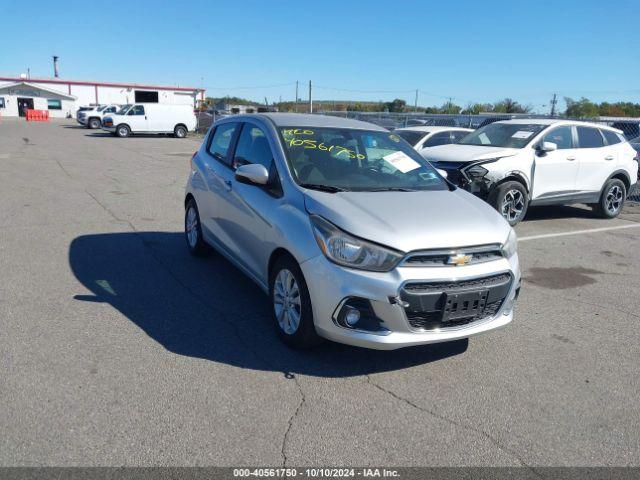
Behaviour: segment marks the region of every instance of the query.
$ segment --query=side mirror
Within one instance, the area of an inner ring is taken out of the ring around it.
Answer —
[[[448,174],[445,170],[439,169],[437,169],[437,170],[440,175],[446,179],[448,178]]]
[[[549,152],[557,150],[557,144],[552,142],[541,142],[538,147],[538,150],[542,152]]]
[[[269,180],[269,172],[262,164],[245,164],[238,167],[235,172],[235,177],[239,182],[257,185],[266,185]]]

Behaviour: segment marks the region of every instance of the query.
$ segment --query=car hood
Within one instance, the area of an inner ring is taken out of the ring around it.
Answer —
[[[500,157],[512,156],[518,153],[521,149],[497,147],[470,145],[450,144],[431,147],[426,148],[420,151],[421,155],[430,161],[437,162],[458,162],[463,163]]]
[[[305,205],[309,213],[320,215],[342,229],[358,237],[405,252],[424,249],[439,248],[449,248],[496,243],[504,243],[511,229],[501,215],[486,203],[464,190],[457,189],[453,191],[403,192],[345,192],[331,193],[309,190],[305,191]]]

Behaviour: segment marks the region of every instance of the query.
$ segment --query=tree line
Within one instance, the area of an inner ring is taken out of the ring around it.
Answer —
[[[532,112],[532,107],[521,103],[510,98],[506,98],[492,103],[472,103],[463,107],[450,101],[444,103],[440,106],[425,107],[408,105],[404,99],[395,99],[389,102],[379,101],[347,101],[319,100],[313,102],[315,111],[323,110],[365,112],[381,112],[404,113],[414,112],[432,114],[474,114],[487,113],[526,114]],[[558,109],[557,114],[569,117],[586,118],[606,116],[611,117],[640,117],[640,103],[626,102],[605,102],[597,103],[583,97],[577,100],[569,97],[565,97],[566,108],[564,112]],[[205,108],[212,108],[221,101],[228,104],[245,105],[262,105],[247,99],[236,97],[207,97],[204,102]],[[308,104],[301,100],[297,103],[292,101],[276,102],[270,105],[282,112],[303,112],[308,111]]]

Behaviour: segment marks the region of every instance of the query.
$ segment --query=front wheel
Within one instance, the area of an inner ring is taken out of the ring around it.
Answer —
[[[119,125],[116,129],[116,134],[117,136],[122,138],[127,137],[129,136],[131,132],[129,127],[126,125]]]
[[[91,129],[96,129],[100,127],[101,126],[101,122],[100,119],[96,118],[91,118],[88,123],[88,127]]]
[[[195,256],[204,256],[209,253],[210,249],[203,239],[201,223],[200,224],[199,212],[195,201],[193,198],[188,201],[185,211],[185,238],[190,253]]]
[[[296,261],[291,256],[284,256],[276,261],[270,276],[270,296],[272,304],[272,311],[274,323],[279,336],[284,343],[293,348],[303,349],[310,348],[320,343],[322,339],[316,334],[310,296],[303,274]]]
[[[527,192],[524,186],[520,183],[516,181],[508,181],[498,186],[490,195],[488,201],[505,219],[512,227],[520,222],[525,216],[528,206],[529,201]]]
[[[180,125],[179,125],[175,127],[174,132],[174,136],[177,138],[185,138],[187,135],[187,130],[184,126]]]
[[[601,194],[600,201],[594,207],[597,214],[604,218],[615,218],[620,214],[626,198],[626,188],[624,183],[618,179],[611,179],[606,182]]]

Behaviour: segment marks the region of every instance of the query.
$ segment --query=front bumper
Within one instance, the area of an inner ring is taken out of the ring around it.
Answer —
[[[78,119],[77,117],[77,122],[82,125],[86,125],[86,117],[79,117]]]
[[[316,330],[319,335],[337,342],[374,349],[388,350],[417,345],[443,342],[466,338],[506,326],[513,320],[513,308],[506,307],[511,299],[515,299],[520,286],[520,272],[517,254],[511,257],[489,262],[459,267],[419,267],[401,266],[390,272],[370,272],[340,267],[321,255],[303,262],[301,266],[311,297]],[[403,286],[415,282],[455,282],[488,277],[503,273],[509,274],[511,279],[506,296],[494,315],[464,324],[455,324],[423,330],[417,328],[409,322],[408,312],[398,300],[401,296]],[[340,326],[334,319],[340,306],[350,296],[368,300],[376,317],[381,321],[382,331],[376,333]]]

